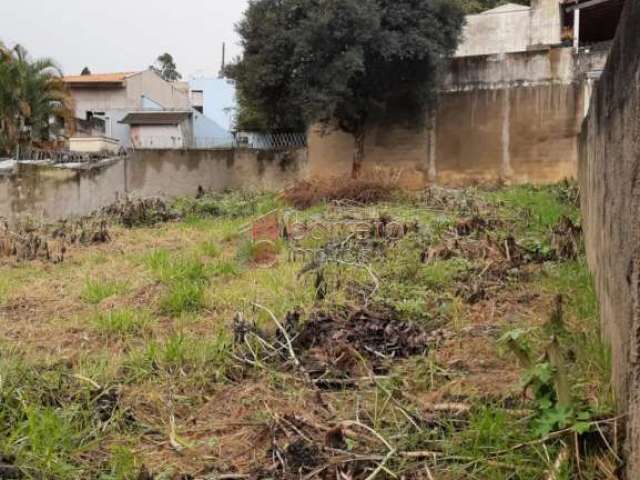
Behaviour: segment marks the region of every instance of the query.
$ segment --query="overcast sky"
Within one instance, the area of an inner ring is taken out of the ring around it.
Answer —
[[[185,77],[217,74],[221,63],[222,41],[227,43],[227,60],[241,52],[233,25],[241,19],[248,0],[110,0],[106,1],[86,0],[0,0],[0,40],[9,45],[19,43],[25,46],[33,56],[52,56],[64,69],[65,74],[79,74],[85,65],[94,73],[133,71],[147,68],[158,55],[166,51],[173,55],[180,71]]]

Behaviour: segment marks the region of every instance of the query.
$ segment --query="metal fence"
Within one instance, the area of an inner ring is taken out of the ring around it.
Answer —
[[[240,133],[236,134],[236,142],[238,147],[242,147],[263,150],[278,150],[292,148],[302,148],[307,146],[307,137],[305,133],[254,133],[250,132],[246,133]]]
[[[181,137],[161,136],[140,136],[131,140],[134,149],[231,149],[277,150],[284,150],[292,148],[303,148],[307,146],[307,138],[305,133],[281,133],[275,134],[253,133],[239,133],[234,136],[208,137],[195,137],[191,139],[185,139]]]

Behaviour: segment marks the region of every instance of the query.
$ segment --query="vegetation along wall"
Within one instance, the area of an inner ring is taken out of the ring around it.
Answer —
[[[605,70],[593,95],[589,113],[581,136],[579,174],[589,262],[595,277],[604,329],[611,342],[615,383],[621,412],[627,413],[627,441],[628,479],[640,479],[640,36],[638,29],[640,22],[640,1],[626,1],[625,11]]]
[[[89,214],[125,197],[142,198],[156,197],[167,199],[196,194],[200,186],[206,190],[221,191],[231,187],[264,190],[278,190],[291,183],[304,174],[306,166],[306,149],[279,152],[239,149],[235,150],[138,150],[127,158],[106,162],[89,169],[74,169],[49,166],[19,165],[18,171],[14,175],[0,176],[0,217],[12,222],[27,216],[48,221]]]

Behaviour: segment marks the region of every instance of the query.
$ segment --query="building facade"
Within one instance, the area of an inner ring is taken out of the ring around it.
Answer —
[[[223,128],[193,107],[189,85],[183,82],[170,83],[164,80],[154,71],[150,69],[146,71],[64,77],[75,103],[76,137],[84,140],[71,140],[71,146],[95,151],[96,145],[113,144],[117,141],[118,148],[150,148],[153,144],[161,148],[191,148],[198,142],[212,147],[218,140],[230,136]]]

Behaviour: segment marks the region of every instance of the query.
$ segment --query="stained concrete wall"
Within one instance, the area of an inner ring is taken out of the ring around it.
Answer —
[[[532,0],[531,7],[511,3],[474,15],[467,15],[461,43],[456,52],[457,57],[495,54],[511,52],[522,52],[543,46],[554,46],[561,43],[561,13],[559,0]]]
[[[466,16],[466,24],[463,30],[462,40],[456,52],[456,56],[468,56],[523,51],[527,50],[530,40],[530,35],[531,16],[529,7],[520,5],[510,4],[478,14]]]
[[[561,41],[561,6],[559,0],[532,0],[530,14],[531,14],[530,35],[530,46],[534,47],[540,45],[558,45]]]
[[[424,126],[409,128],[392,119],[368,130],[365,145],[364,171],[389,177],[396,176],[405,188],[420,188],[428,182],[448,184],[467,184],[474,181],[496,181],[547,183],[575,177],[577,168],[577,139],[589,90],[583,87],[581,65],[590,68],[597,62],[585,61],[579,63],[571,48],[551,49],[499,55],[456,58],[452,61],[441,92],[436,113],[432,120],[425,120]],[[353,139],[346,134],[333,131],[323,136],[317,128],[311,130],[309,137],[309,171],[311,176],[322,177],[350,175],[353,155]]]
[[[620,26],[604,72],[594,92],[588,117],[585,122],[580,142],[579,179],[582,191],[582,203],[589,265],[593,269],[600,305],[600,313],[605,333],[612,345],[614,378],[621,413],[627,413],[627,478],[631,480],[640,478],[640,32],[640,0],[627,1]]]
[[[48,221],[89,214],[125,197],[138,198],[158,197],[167,199],[196,194],[199,186],[206,190],[221,191],[228,188],[240,188],[262,190],[280,190],[306,174],[306,149],[276,152],[241,149],[237,150],[139,150],[128,158],[107,162],[88,170],[28,165],[20,164],[16,174],[0,176],[0,217],[12,223],[27,216]]]

